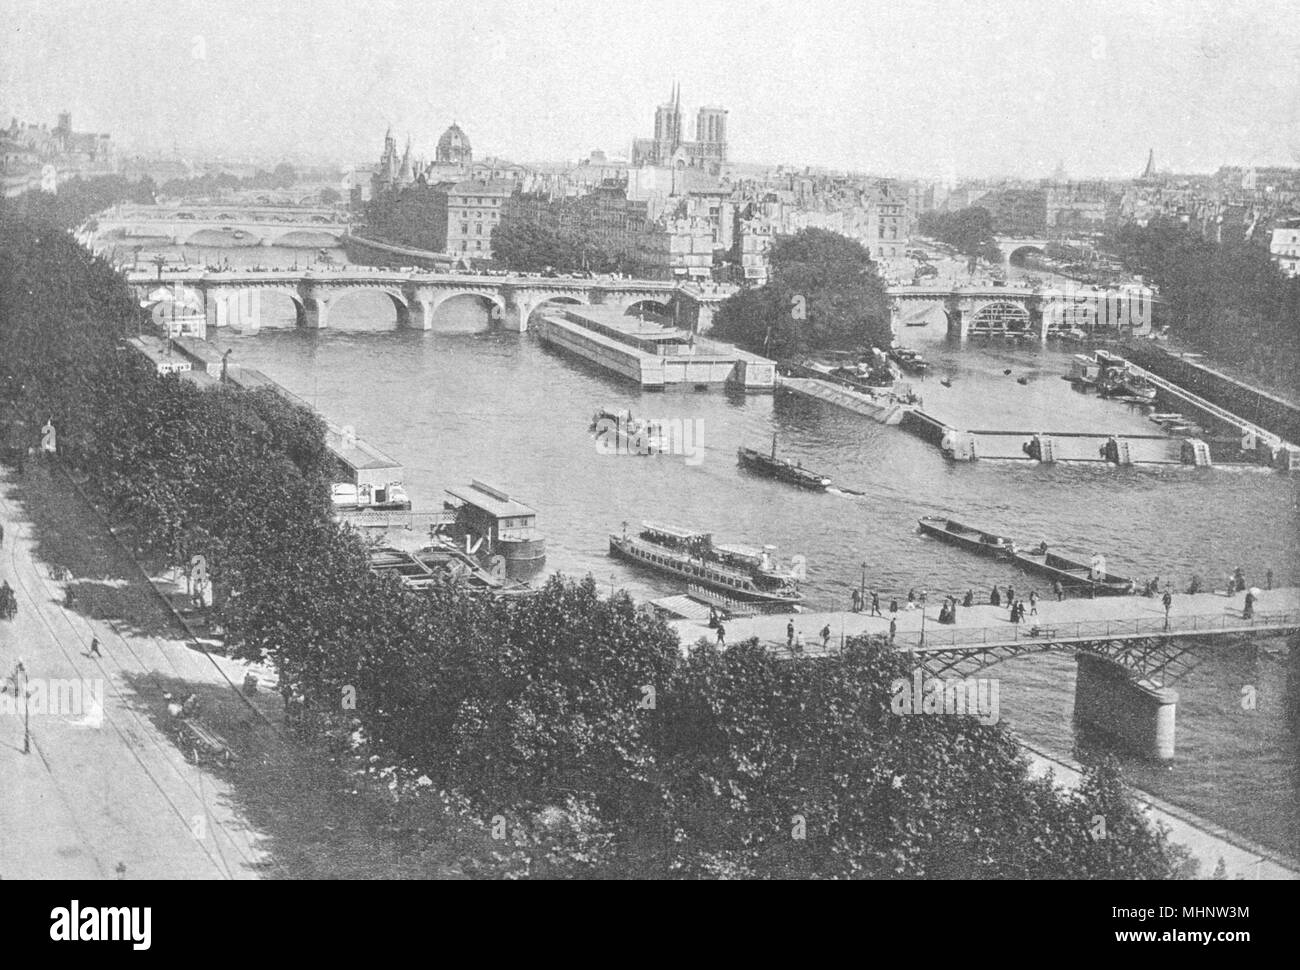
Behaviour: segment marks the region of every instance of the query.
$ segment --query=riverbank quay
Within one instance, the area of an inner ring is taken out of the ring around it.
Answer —
[[[98,710],[31,713],[32,755],[23,755],[22,720],[0,711],[0,878],[157,879],[198,878],[465,878],[464,860],[487,861],[486,838],[449,811],[440,793],[406,778],[400,807],[391,784],[398,771],[370,761],[367,750],[336,750],[323,739],[306,739],[288,731],[273,669],[221,656],[218,637],[197,636],[185,604],[184,578],[135,556],[127,535],[110,526],[88,494],[46,463],[31,462],[21,477],[0,465],[0,577],[16,589],[20,608],[13,622],[0,622],[0,673],[7,676],[19,656],[34,680],[104,685],[85,692],[103,700]],[[204,748],[168,707],[192,696],[196,713],[186,717],[230,750],[229,761]],[[244,686],[249,672],[259,677],[255,693]],[[102,657],[90,654],[90,639],[98,639]]]
[[[1130,787],[1130,791],[1148,821],[1168,827],[1171,841],[1187,848],[1200,864],[1198,876],[1206,879],[1214,875],[1220,863],[1224,866],[1222,877],[1229,880],[1300,880],[1300,861],[1275,851],[1226,828],[1142,790]],[[1041,778],[1050,773],[1058,786],[1068,789],[1077,789],[1083,777],[1084,767],[1073,760],[1046,752],[1017,738],[1030,764],[1030,777]]]

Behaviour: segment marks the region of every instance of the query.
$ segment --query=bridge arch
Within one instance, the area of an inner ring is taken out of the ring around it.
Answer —
[[[188,236],[181,244],[188,247],[203,248],[218,248],[255,247],[261,245],[262,240],[260,236],[245,229],[228,229],[206,227]]]
[[[406,298],[400,291],[382,287],[350,287],[325,293],[328,310],[328,326],[337,329],[364,331],[377,331],[406,328],[410,325],[410,311]]]
[[[532,328],[534,321],[538,319],[540,314],[548,308],[557,305],[587,305],[589,301],[576,295],[562,294],[543,296],[526,309],[526,317],[525,322],[528,329]]]
[[[340,234],[325,228],[309,227],[290,229],[278,235],[268,235],[267,240],[269,245],[288,248],[302,248],[309,249],[330,248],[340,245]]]
[[[969,334],[999,334],[1028,333],[1030,329],[1030,315],[1028,309],[1022,304],[1005,300],[996,300],[984,304],[972,313],[967,332]]]
[[[1031,254],[1035,254],[1041,256],[1045,255],[1045,251],[1042,247],[1031,244],[1027,244],[1018,247],[1007,253],[1007,262],[1012,266],[1020,267],[1025,265],[1026,257]]]
[[[429,329],[449,333],[483,332],[498,328],[506,318],[506,307],[502,298],[496,293],[477,291],[449,291],[437,295],[431,304]]]
[[[672,318],[672,307],[662,300],[655,298],[643,297],[639,298],[633,298],[624,311],[625,316],[637,316],[643,313],[653,314],[661,317]]]

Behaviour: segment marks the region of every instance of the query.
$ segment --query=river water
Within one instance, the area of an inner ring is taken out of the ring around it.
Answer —
[[[1271,568],[1276,584],[1299,585],[1300,492],[1296,478],[1262,469],[1126,468],[1005,462],[947,463],[935,448],[901,431],[818,402],[683,391],[649,394],[540,345],[531,335],[481,331],[482,310],[469,304],[449,312],[432,332],[393,331],[393,306],[376,293],[348,297],[330,311],[330,330],[295,331],[291,306],[264,294],[260,332],[209,331],[209,339],[241,365],[256,367],[405,464],[407,489],[417,509],[440,508],[443,488],[477,478],[497,485],[536,509],[548,542],[547,569],[598,580],[644,599],[682,592],[681,585],[618,562],[608,556],[608,534],[649,519],[712,531],[719,541],[777,545],[779,558],[802,552],[809,562],[805,591],[812,607],[846,609],[865,568],[866,586],[902,596],[912,587],[985,596],[992,583],[1029,590],[1025,574],[918,535],[917,517],[942,513],[1016,538],[1102,552],[1114,574],[1167,579],[1184,589],[1194,573],[1218,588],[1239,564],[1253,585]],[[1284,716],[1288,691],[1285,644],[1276,640],[1204,650],[1200,666],[1179,682],[1177,757],[1168,767],[1126,761],[1127,776],[1137,786],[1292,855],[1300,855],[1298,738]],[[965,428],[1153,434],[1157,429],[1139,409],[1076,392],[1061,376],[1069,370],[1069,351],[1033,346],[949,347],[933,323],[900,334],[935,363],[933,375],[916,383],[927,411]],[[988,674],[1001,680],[1001,712],[1014,731],[1050,751],[1077,756],[1081,742],[1071,722],[1076,662],[1068,655],[1039,655],[1001,664]],[[587,427],[599,406],[627,407],[637,416],[698,422],[703,448],[699,457],[600,455]],[[768,447],[775,433],[782,453],[865,495],[811,494],[747,474],[736,466],[737,446]],[[237,256],[284,267],[305,255],[262,250]],[[1257,709],[1241,710],[1244,685],[1256,689]]]

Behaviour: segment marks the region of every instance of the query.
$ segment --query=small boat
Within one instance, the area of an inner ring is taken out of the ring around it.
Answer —
[[[596,437],[599,451],[603,454],[657,455],[665,453],[668,444],[665,433],[658,422],[634,419],[628,409],[601,408],[594,413],[589,429]]]
[[[927,516],[919,519],[919,527],[923,533],[980,554],[990,556],[996,559],[1009,559],[1016,551],[1014,542],[1008,537],[997,535],[967,526],[954,520],[936,516]]]
[[[775,547],[765,546],[760,549],[743,546],[714,544],[711,534],[644,522],[640,533],[630,536],[625,528],[623,534],[609,534],[610,553],[655,571],[687,580],[692,584],[720,593],[729,599],[744,602],[795,605],[804,599],[797,585],[804,577],[805,568],[802,557],[794,557],[789,569],[779,569],[772,556]]]
[[[939,381],[941,385],[947,388],[951,388],[953,383],[950,378],[944,378]]]
[[[787,461],[776,457],[776,437],[774,433],[770,455],[747,447],[741,447],[738,451],[738,458],[741,465],[753,472],[810,490],[825,491],[831,484],[831,478],[803,468],[800,463]]]
[[[336,483],[331,486],[331,497],[333,508],[336,512],[347,511],[405,511],[411,509],[412,504],[401,483],[391,482],[385,485],[342,483]]]
[[[1017,379],[1017,383],[1023,386],[1028,385],[1029,381],[1027,377],[1023,376],[1018,378]]]

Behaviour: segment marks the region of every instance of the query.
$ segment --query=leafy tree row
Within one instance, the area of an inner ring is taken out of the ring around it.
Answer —
[[[1174,219],[1158,219],[1144,227],[1133,224],[1120,228],[1109,241],[1109,247],[1118,254],[1126,269],[1142,275],[1159,288],[1175,332],[1218,359],[1248,365],[1270,377],[1276,385],[1295,390],[1295,374],[1300,368],[1300,280],[1283,277],[1265,249],[1233,236],[1217,244]]]
[[[0,366],[11,393],[7,412],[35,420],[52,414],[65,434],[64,460],[82,469],[141,544],[180,559],[203,550],[226,593],[220,608],[238,655],[274,661],[293,721],[303,730],[353,738],[373,757],[433,781],[467,817],[508,819],[511,851],[479,870],[493,874],[754,877],[1168,877],[1186,872],[1184,856],[1142,821],[1111,767],[1095,769],[1080,790],[1068,794],[1029,777],[1016,743],[1006,729],[959,716],[902,716],[893,709],[893,681],[911,675],[904,656],[877,639],[854,640],[841,658],[791,663],[750,642],[723,651],[701,643],[684,657],[673,632],[622,593],[602,599],[593,580],[552,579],[532,597],[494,602],[450,585],[419,594],[369,572],[362,542],[330,519],[321,422],[270,394],[199,388],[137,365],[120,341],[140,323],[126,284],[57,231],[0,214],[0,278],[6,313],[0,320]],[[813,294],[814,321],[821,290],[841,287],[849,270],[870,274],[864,255],[817,234],[794,240],[783,284]]]
[[[972,206],[952,212],[929,211],[921,214],[918,225],[920,232],[954,248],[957,252],[968,257],[996,264],[1001,263],[1001,254],[995,242],[991,214],[984,207]]]
[[[867,250],[860,243],[824,229],[805,229],[791,236],[778,239],[770,252],[770,281],[761,287],[742,290],[722,303],[715,314],[712,334],[755,352],[780,358],[823,349],[856,349],[866,346],[889,347],[891,340],[889,307],[885,289]]]

